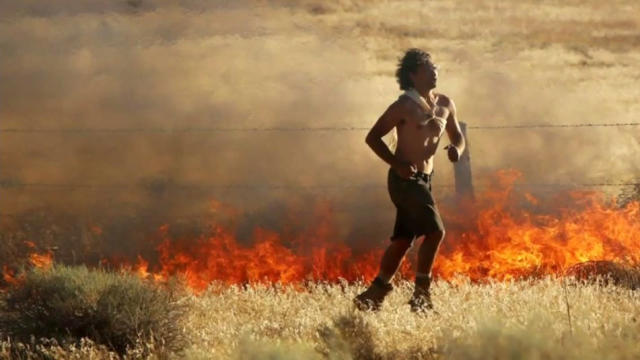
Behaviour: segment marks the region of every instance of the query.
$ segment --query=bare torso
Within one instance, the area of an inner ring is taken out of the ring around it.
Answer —
[[[436,151],[441,138],[444,133],[443,129],[438,129],[433,123],[433,121],[427,121],[435,116],[445,119],[449,116],[449,102],[445,95],[435,94],[435,104],[432,104],[432,111],[428,112],[407,96],[402,96],[398,101],[402,101],[405,108],[405,116],[397,126],[397,145],[395,150],[395,154],[398,159],[409,163],[415,165],[418,170],[427,173],[431,173],[433,169],[433,157]]]

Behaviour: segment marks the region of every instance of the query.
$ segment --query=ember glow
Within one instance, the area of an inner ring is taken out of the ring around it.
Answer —
[[[25,245],[29,248],[35,250],[28,255],[28,262],[30,266],[41,269],[46,270],[52,267],[53,261],[53,253],[49,251],[45,252],[39,252],[35,251],[36,246],[34,242],[28,241],[24,241]],[[15,285],[24,279],[24,273],[20,273],[16,274],[15,270],[8,266],[4,265],[2,267],[2,278],[5,284],[10,285]]]
[[[3,269],[3,279],[7,285],[15,285],[17,281],[14,271],[5,265],[4,265],[2,271]]]
[[[30,262],[34,267],[46,269],[50,267],[51,267],[53,261],[53,257],[52,253],[48,252],[46,253],[33,253],[29,255],[29,260]]]

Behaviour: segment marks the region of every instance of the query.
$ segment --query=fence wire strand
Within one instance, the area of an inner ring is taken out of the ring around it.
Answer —
[[[355,131],[367,131],[371,127],[344,126],[346,127],[249,127],[237,128],[215,127],[177,128],[155,128],[151,127],[147,128],[64,128],[60,129],[50,128],[4,128],[0,129],[0,133],[15,134],[34,134],[38,133],[61,134],[75,134],[108,133],[114,134],[123,133],[198,133],[202,132],[206,133],[215,132],[332,132]],[[617,127],[640,126],[640,122],[629,122],[625,123],[589,123],[567,124],[514,124],[492,125],[468,125],[466,129],[483,130],[518,129],[555,128],[609,127]]]
[[[249,190],[330,190],[335,189],[340,190],[355,189],[386,188],[386,184],[373,183],[365,184],[326,184],[308,185],[286,184],[266,184],[262,185],[248,184],[190,184],[170,183],[156,184],[152,183],[146,184],[84,184],[62,183],[30,183],[20,182],[9,179],[4,180],[0,179],[0,189],[14,189],[19,190],[25,188],[38,188],[56,190],[67,189],[76,190],[104,190],[111,189],[115,190],[132,189],[146,189],[151,192],[155,191],[176,190],[236,190],[240,191]],[[586,187],[617,187],[640,186],[640,182],[627,182],[611,183],[602,182],[598,183],[515,183],[514,185],[518,187],[571,187],[575,188]],[[436,184],[432,187],[439,188],[454,188],[455,185]],[[485,188],[491,186],[491,184],[476,183],[473,187]]]
[[[222,190],[226,191],[269,190],[294,190],[313,191],[384,188],[386,184],[357,184],[337,185],[329,184],[311,185],[277,184],[256,185],[252,184],[211,184],[205,185],[172,183],[124,184],[88,184],[23,182],[12,179],[0,179],[0,190],[46,189],[53,190],[109,190],[144,189],[150,192],[162,192],[170,190]],[[252,127],[236,128],[214,127],[180,128],[61,128],[0,128],[0,134],[85,134],[100,133],[111,134],[144,133],[172,134],[177,133],[247,132],[327,132],[368,131],[370,127],[346,126],[342,127]],[[466,129],[481,130],[564,128],[609,127],[617,127],[640,126],[640,122],[627,122],[625,123],[589,123],[567,124],[515,124],[493,125],[468,125]],[[600,182],[593,183],[515,183],[516,187],[562,188],[617,187],[640,186],[639,182],[615,183]],[[435,188],[454,188],[454,185],[434,185]],[[17,217],[19,214],[4,214],[0,213],[0,217]],[[474,187],[482,188],[490,186],[489,184],[474,184]]]

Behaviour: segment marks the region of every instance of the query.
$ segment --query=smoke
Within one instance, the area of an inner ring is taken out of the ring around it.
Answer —
[[[328,198],[339,199],[347,192],[343,185],[382,183],[383,176],[374,177],[372,155],[363,151],[364,131],[255,132],[178,131],[182,129],[370,126],[385,103],[393,99],[393,92],[381,93],[378,78],[368,76],[370,57],[355,39],[336,39],[332,33],[311,27],[308,14],[282,6],[200,2],[178,7],[165,3],[46,3],[3,3],[1,46],[2,80],[0,86],[2,129],[137,129],[133,132],[23,133],[2,133],[2,179],[12,185],[3,187],[2,206],[4,213],[20,213],[38,210],[76,214],[83,225],[96,223],[109,228],[104,233],[115,245],[125,243],[133,247],[132,236],[140,237],[141,227],[151,232],[162,222],[195,221],[214,215],[209,206],[212,200],[226,202],[241,210],[244,220],[238,225],[240,237],[250,237],[254,226],[281,227],[274,215],[282,219],[295,207],[303,227],[314,215],[315,202]],[[362,193],[350,191],[351,199]]]
[[[479,174],[488,173],[500,168],[511,168],[521,170],[527,183],[585,184],[594,183],[614,183],[633,181],[633,174],[638,174],[640,163],[634,160],[634,155],[640,149],[637,136],[632,127],[568,127],[564,128],[527,128],[494,130],[484,129],[471,129],[469,133],[474,170]],[[618,103],[606,101],[606,95],[601,93],[602,89],[559,82],[556,74],[550,76],[536,69],[527,72],[528,64],[519,64],[491,71],[490,67],[499,62],[477,66],[476,71],[469,73],[464,86],[459,90],[463,95],[458,105],[462,119],[469,118],[469,126],[497,125],[580,124],[597,124],[635,121],[632,115]],[[476,182],[481,182],[483,178],[475,178]]]
[[[43,2],[35,1],[0,1],[0,100],[0,126],[6,129],[136,129],[132,132],[0,133],[0,172],[5,184],[32,184],[0,187],[2,212],[19,213],[43,208],[75,214],[85,223],[115,223],[110,240],[120,245],[160,222],[211,216],[211,200],[230,204],[239,211],[238,235],[247,239],[255,226],[282,228],[285,220],[303,227],[313,220],[317,203],[329,203],[340,237],[382,243],[390,233],[394,210],[385,191],[386,167],[363,142],[366,131],[241,131],[235,132],[179,131],[183,129],[297,127],[311,128],[370,127],[399,93],[393,75],[396,60],[409,45],[426,47],[442,65],[442,90],[456,101],[461,120],[471,125],[612,122],[620,111],[614,104],[588,102],[584,94],[595,89],[575,89],[514,62],[492,55],[469,56],[465,45],[399,42],[370,36],[379,28],[363,21],[332,27],[331,21],[351,9],[361,9],[357,2],[328,6],[307,2],[298,7],[272,2],[187,1],[178,6],[168,1],[70,1]],[[505,167],[521,169],[529,182],[589,182],[593,179],[620,180],[640,167],[627,155],[638,151],[638,139],[628,131],[616,129],[492,130],[469,130],[474,181],[481,185],[484,175]],[[453,184],[452,167],[441,152],[436,159],[436,185]],[[451,191],[441,187],[439,197]]]

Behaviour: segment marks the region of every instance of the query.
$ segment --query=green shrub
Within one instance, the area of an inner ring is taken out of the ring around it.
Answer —
[[[43,338],[55,339],[64,343],[76,341],[86,337],[105,345],[121,354],[135,348],[144,352],[164,353],[180,351],[186,344],[186,338],[183,333],[183,322],[187,309],[179,297],[179,287],[175,285],[164,288],[131,274],[109,272],[102,270],[90,270],[83,266],[73,267],[55,265],[48,270],[34,269],[26,273],[24,280],[9,289],[4,296],[0,318],[1,332],[19,341]]]

